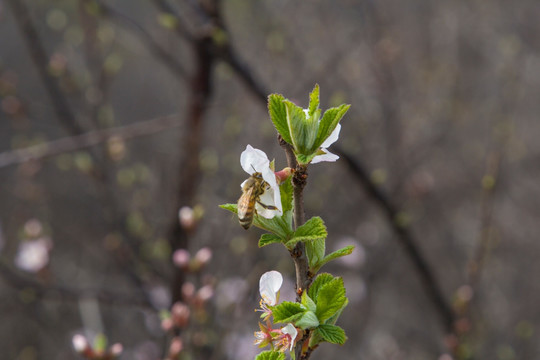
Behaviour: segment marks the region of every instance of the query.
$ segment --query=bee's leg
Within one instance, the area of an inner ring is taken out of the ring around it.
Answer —
[[[270,205],[268,205],[264,204],[257,200],[257,203],[263,207],[264,208],[270,210],[278,210],[277,207]]]

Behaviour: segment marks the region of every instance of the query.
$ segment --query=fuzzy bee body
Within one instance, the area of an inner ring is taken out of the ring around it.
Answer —
[[[237,205],[239,222],[242,227],[247,230],[251,225],[253,221],[253,218],[256,213],[255,205],[258,203],[265,208],[275,210],[274,206],[265,205],[260,202],[260,196],[265,192],[268,185],[264,180],[260,172],[255,172],[247,179],[242,188],[242,194],[238,201]]]

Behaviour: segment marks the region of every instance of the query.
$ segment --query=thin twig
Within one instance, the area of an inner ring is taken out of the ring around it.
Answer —
[[[0,168],[19,164],[33,160],[39,160],[65,153],[79,150],[91,147],[111,140],[120,139],[124,140],[137,137],[144,136],[172,129],[181,125],[177,115],[171,115],[169,116],[156,118],[124,126],[87,132],[79,135],[71,136],[21,149],[13,150],[0,153]]]
[[[39,37],[36,28],[33,23],[28,10],[23,0],[7,0],[8,4],[11,8],[15,19],[30,53],[32,61],[36,67],[49,96],[59,121],[67,129],[69,133],[73,135],[82,133],[84,130],[77,121],[59,87],[56,81],[48,71],[49,58]]]
[[[15,289],[20,290],[26,289],[32,291],[36,298],[51,299],[56,299],[64,301],[78,301],[83,298],[92,298],[104,303],[112,305],[149,307],[154,309],[153,305],[144,294],[128,294],[116,293],[102,289],[81,289],[71,288],[59,285],[43,284],[35,280],[23,275],[12,269],[2,261],[0,261],[0,277],[10,286]]]
[[[392,202],[371,180],[363,164],[353,158],[347,153],[337,147],[333,147],[335,151],[341,158],[369,196],[373,198],[378,205],[383,209],[388,222],[398,237],[398,239],[405,250],[408,256],[412,261],[421,279],[427,293],[442,321],[446,331],[452,333],[455,319],[455,314],[446,299],[435,278],[433,270],[426,260],[417,244],[417,241],[407,227],[401,226],[395,221],[400,211]]]

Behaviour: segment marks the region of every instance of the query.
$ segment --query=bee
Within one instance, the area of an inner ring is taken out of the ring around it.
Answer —
[[[276,206],[267,205],[260,202],[260,197],[269,187],[268,183],[265,182],[260,172],[254,172],[245,182],[242,187],[242,194],[238,201],[238,217],[240,225],[247,230],[252,224],[254,215],[256,212],[255,206],[257,203],[266,209],[273,210],[277,210]]]

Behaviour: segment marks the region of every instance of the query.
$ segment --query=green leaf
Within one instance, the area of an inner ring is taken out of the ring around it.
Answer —
[[[107,339],[105,335],[101,333],[97,334],[94,340],[93,348],[97,351],[105,351],[107,347],[107,343],[108,343]]]
[[[313,151],[319,148],[323,142],[327,139],[334,130],[339,122],[343,117],[350,107],[350,105],[343,104],[338,107],[331,108],[325,111],[319,125],[317,136],[315,142]]]
[[[305,165],[309,164],[314,157],[317,156],[317,153],[315,152],[309,155],[299,154],[295,154],[298,164]]]
[[[319,86],[320,85],[316,84],[313,90],[310,94],[309,109],[309,116],[312,117],[315,113],[316,111],[319,107],[320,100],[319,91]]]
[[[219,207],[232,212],[236,214],[237,214],[237,204],[233,204],[227,203],[229,204],[225,204],[219,205]]]
[[[325,251],[325,239],[323,238],[308,242],[305,242],[306,254],[308,258],[309,266],[311,271],[315,273],[314,269],[318,266],[316,265],[321,262],[324,257]]]
[[[319,320],[322,323],[344,307],[347,301],[345,294],[345,289],[342,278],[337,277],[332,280],[320,288],[315,299],[317,305],[317,309],[316,313]]]
[[[320,289],[321,288],[325,285],[332,281],[335,277],[328,273],[320,273],[315,279],[312,283],[308,291],[308,295],[313,299],[317,299],[318,293]]]
[[[302,294],[301,300],[301,304],[310,311],[315,312],[316,310],[316,306],[315,302],[311,299],[306,291],[305,290]]]
[[[275,243],[280,243],[282,242],[282,238],[274,234],[270,234],[266,233],[268,234],[263,234],[259,240],[258,245],[259,247],[263,247],[270,244]]]
[[[306,153],[306,138],[308,137],[306,125],[307,120],[304,112],[302,108],[287,100],[283,101],[286,111],[286,116],[288,129],[291,136],[292,144],[294,148],[296,153]]]
[[[284,97],[279,94],[271,94],[268,98],[268,104],[269,114],[272,121],[275,127],[278,132],[287,143],[293,145],[290,132],[288,126],[287,122],[287,118],[286,107],[284,103]]]
[[[343,345],[347,339],[344,331],[341,327],[333,325],[321,324],[316,330],[325,342],[326,341],[335,344]]]
[[[316,272],[324,265],[330,261],[350,254],[353,252],[354,248],[355,247],[351,245],[335,251],[325,256],[320,262],[316,264],[313,270]]]
[[[299,320],[294,321],[294,325],[304,330],[306,329],[313,328],[319,326],[319,321],[317,317],[316,313],[315,313],[311,311],[305,311]]]
[[[280,190],[281,200],[283,209],[283,213],[289,210],[292,210],[293,206],[293,186],[291,180],[289,179],[284,182],[279,186]]]
[[[347,298],[345,303],[339,311],[337,312],[324,322],[326,324],[335,325],[344,308],[348,305],[349,302]]]
[[[293,322],[299,319],[306,311],[301,304],[293,302],[289,302],[285,301],[277,305],[272,309],[272,313],[275,324],[276,323]]]
[[[286,244],[287,248],[292,248],[296,243],[300,241],[307,242],[312,242],[316,240],[322,239],[324,240],[327,236],[327,230],[322,219],[319,217],[313,217],[304,224],[296,229],[291,238]],[[324,248],[323,251],[320,261],[324,256]]]
[[[285,353],[276,351],[264,351],[256,356],[254,360],[285,360]]]

